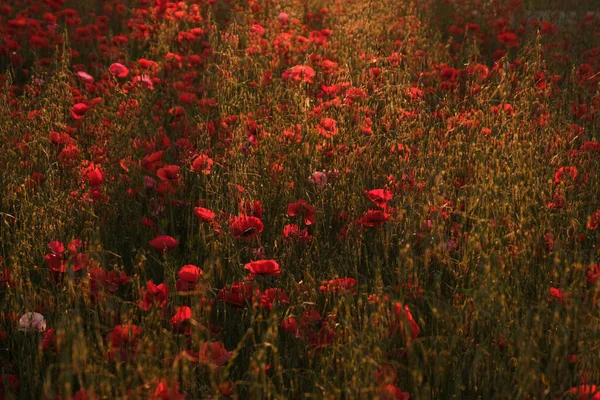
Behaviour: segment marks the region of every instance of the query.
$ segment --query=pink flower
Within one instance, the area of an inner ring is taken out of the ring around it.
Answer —
[[[42,332],[46,330],[46,322],[42,314],[35,312],[28,312],[21,317],[19,321],[19,331],[30,332],[37,331]]]
[[[311,183],[321,187],[325,186],[327,182],[327,176],[325,172],[315,171],[308,178],[309,183]]]
[[[288,22],[289,20],[289,16],[288,14],[284,12],[280,12],[278,16],[278,19],[281,24],[284,24]]]
[[[154,89],[153,82],[151,78],[147,75],[138,75],[133,78],[133,82],[135,83],[139,83],[147,88],[147,89],[152,90]]]
[[[94,79],[91,75],[83,71],[80,71],[76,73],[76,74],[80,80],[84,83],[89,84],[93,84],[95,80]]]

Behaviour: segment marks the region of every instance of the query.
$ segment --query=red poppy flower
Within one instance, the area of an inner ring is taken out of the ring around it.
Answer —
[[[106,287],[107,277],[107,272],[100,267],[96,265],[91,265],[87,270],[87,275],[89,279],[89,288],[92,296],[97,297],[101,295],[101,291]]]
[[[244,268],[254,275],[262,275],[275,276],[279,275],[281,271],[278,263],[274,260],[259,260],[257,261],[252,261],[244,266]]]
[[[230,397],[234,394],[232,382],[228,381],[224,382],[222,382],[218,384],[218,388],[221,395],[226,397]]]
[[[148,173],[154,173],[162,164],[162,157],[164,153],[163,151],[159,151],[146,155],[142,160],[142,166],[146,169]]]
[[[62,242],[58,241],[52,241],[48,243],[48,248],[51,250],[52,254],[59,255],[63,253],[65,249],[64,245]]]
[[[592,385],[579,385],[581,386],[571,388],[569,391],[577,396],[578,400],[600,400],[600,386]]]
[[[293,333],[297,335],[299,328],[296,318],[292,317],[288,317],[283,320],[280,325],[283,330],[289,333]]]
[[[354,293],[355,291],[356,280],[352,278],[340,278],[331,280],[324,281],[322,286],[318,288],[324,293],[348,293],[346,292]]]
[[[78,254],[83,244],[81,240],[79,239],[74,239],[70,241],[67,246],[68,250],[73,254]]]
[[[321,327],[318,331],[310,330],[306,333],[309,339],[309,346],[317,348],[322,348],[332,344],[336,336],[337,332],[325,323],[323,323]]]
[[[559,168],[555,174],[555,179],[554,177],[555,184],[559,184],[560,182],[565,180],[565,179],[563,175],[568,175],[571,179],[571,181],[575,181],[576,177],[577,179],[578,172],[577,168],[572,166],[566,166],[568,167],[563,167]]]
[[[29,176],[26,180],[26,184],[28,189],[35,189],[45,182],[45,175],[39,172],[32,172],[31,176]]]
[[[384,400],[410,400],[410,395],[408,392],[404,392],[400,389],[392,384],[385,384],[380,386],[378,390],[379,399]]]
[[[258,298],[258,302],[257,306],[266,310],[271,310],[275,302],[288,305],[291,303],[287,294],[284,290],[276,288],[269,288],[262,293]]]
[[[180,306],[177,310],[175,315],[171,318],[170,323],[173,330],[188,334],[191,333],[190,327],[188,322],[192,317],[192,311],[190,307],[186,306]]]
[[[240,212],[246,215],[254,216],[261,219],[263,212],[263,206],[259,200],[246,200],[239,203]]]
[[[44,350],[48,350],[55,349],[56,347],[56,339],[54,329],[48,329],[44,334],[42,342],[42,349]]]
[[[182,266],[178,272],[178,276],[182,279],[189,282],[197,282],[199,278],[203,275],[203,271],[198,267],[194,265],[189,264]]]
[[[233,238],[251,238],[256,236],[262,232],[264,227],[263,223],[259,218],[252,216],[248,216],[240,215],[242,216],[235,217],[232,222],[230,227]]]
[[[151,307],[156,306],[163,308],[165,307],[168,296],[168,286],[165,282],[158,285],[155,285],[151,280],[147,282],[146,287],[140,290],[140,295],[141,299],[138,301],[138,305],[142,310],[146,311],[150,310]]]
[[[164,235],[155,238],[148,243],[158,251],[164,254],[165,253],[171,250],[178,244],[177,240],[170,236]]]
[[[412,339],[415,339],[419,335],[421,331],[413,317],[408,306],[404,305],[396,301],[393,305],[393,310],[395,319],[392,323],[391,332],[394,333],[398,331],[398,329],[403,330],[407,321],[409,324],[409,329]]]
[[[12,276],[10,267],[4,267],[6,268],[0,270],[0,289],[14,286],[14,282]],[[0,340],[1,342],[1,337]]]
[[[129,72],[128,68],[122,64],[120,63],[113,63],[109,68],[110,73],[114,76],[116,76],[120,78],[124,78],[128,76]]]
[[[124,271],[120,271],[118,277],[115,271],[110,271],[107,276],[106,281],[107,288],[111,292],[116,292],[119,288],[119,286],[123,285],[129,282],[129,278]]]
[[[180,166],[174,165],[168,165],[161,168],[157,170],[157,176],[160,180],[165,181],[177,181],[179,178],[179,174]]]
[[[558,193],[553,194],[553,201],[547,203],[547,208],[550,210],[558,210],[562,209],[567,206],[567,201],[565,196]]]
[[[58,157],[59,161],[60,161],[65,165],[72,165],[77,159],[80,155],[80,151],[78,147],[74,145],[69,144],[64,148],[61,151]]]
[[[203,364],[209,365],[213,368],[217,368],[222,366],[227,363],[233,352],[227,351],[223,343],[219,341],[220,342],[205,342],[202,346],[200,350],[198,355],[199,361]]]
[[[295,224],[289,224],[284,227],[283,232],[283,236],[284,240],[294,240],[303,243],[308,243],[312,240],[312,236],[308,234],[307,228],[301,229]]]
[[[206,155],[202,154],[193,160],[190,170],[197,172],[201,172],[206,175],[209,175],[211,171],[211,168],[214,163],[212,159]]]
[[[176,282],[176,289],[179,291],[185,291],[194,290],[200,277],[202,276],[203,272],[201,269],[194,265],[185,265],[179,270],[178,274],[179,278]]]
[[[234,282],[231,286],[220,289],[218,293],[218,298],[222,301],[235,307],[243,308],[249,303],[252,298],[253,294],[253,290],[251,282]]]
[[[179,383],[175,380],[170,382],[166,379],[157,380],[157,385],[154,391],[153,396],[150,397],[150,400],[182,400],[186,399],[187,395],[179,393]]]
[[[459,75],[459,71],[455,68],[447,66],[440,70],[440,76],[444,81],[448,81],[452,82],[456,80],[457,79]]]
[[[319,312],[314,309],[315,308],[309,307],[311,308],[306,309],[301,318],[300,319],[300,326],[304,328],[314,325],[320,325],[322,321],[322,318]]]
[[[338,134],[337,120],[330,118],[322,118],[319,125],[317,127],[319,134],[327,138],[330,138]]]
[[[309,205],[306,201],[302,199],[288,205],[287,211],[287,215],[291,217],[298,215],[303,216],[305,225],[310,225],[316,221],[315,215],[316,207]]]
[[[374,204],[383,209],[385,209],[388,201],[390,201],[393,197],[393,192],[383,189],[373,189],[375,190],[365,191],[365,193]]]
[[[510,48],[513,47],[517,47],[519,46],[519,42],[518,38],[515,33],[509,32],[500,32],[497,37],[499,42]]]
[[[549,295],[548,300],[549,302],[556,301],[561,304],[565,306],[565,301],[568,296],[568,293],[565,294],[560,288],[557,288],[551,287],[549,291]]]
[[[324,74],[331,74],[335,72],[339,65],[337,62],[332,61],[328,59],[326,59],[321,62],[320,67]]]
[[[99,187],[102,183],[104,178],[102,172],[99,168],[92,165],[91,168],[88,169],[86,173],[86,177],[90,186],[95,187]]]
[[[201,207],[195,207],[194,210],[195,215],[203,222],[205,222],[210,223],[214,221],[215,217],[215,213],[212,211],[208,209]]]
[[[129,360],[135,353],[139,337],[143,329],[133,324],[116,325],[113,330],[109,333],[105,339],[109,346],[108,356],[111,361],[115,360],[124,361]]]
[[[586,275],[586,282],[591,285],[594,285],[600,278],[600,263],[595,263],[587,270]]]
[[[423,96],[423,92],[421,89],[414,87],[410,87],[405,90],[405,94],[412,100],[417,101],[417,100],[421,100]]]
[[[357,221],[360,225],[370,227],[374,227],[378,229],[387,221],[388,221],[391,215],[379,210],[369,210],[364,213],[362,217]]]
[[[70,253],[67,259],[64,254],[65,248],[61,241],[53,241],[48,244],[48,246],[52,252],[45,255],[45,261],[51,269],[53,281],[59,284],[63,279],[68,269],[74,272],[80,271],[87,266],[89,260],[87,254],[79,253],[82,243],[79,239],[75,239],[68,243],[68,249]]]
[[[71,114],[74,119],[78,120],[82,118],[86,114],[89,109],[89,107],[84,103],[76,103],[71,109]]]
[[[286,81],[303,82],[312,83],[315,76],[315,72],[313,68],[309,66],[303,65],[297,65],[291,68],[290,68],[284,72],[282,76],[282,80]]]
[[[15,375],[7,373],[2,373],[4,374],[0,374],[0,396],[10,395],[6,398],[11,398],[11,393],[15,395],[19,388],[19,380]]]
[[[546,81],[546,77],[543,72],[539,71],[535,73],[535,87],[540,90],[542,90],[546,89],[547,85]]]
[[[138,65],[142,68],[154,72],[158,71],[160,68],[159,64],[157,62],[143,58],[138,59]]]
[[[55,271],[59,271],[66,270],[66,264],[64,268],[63,269],[63,264],[65,264],[62,259],[62,255],[50,254],[46,254],[45,256],[45,260],[48,265],[51,269]]]

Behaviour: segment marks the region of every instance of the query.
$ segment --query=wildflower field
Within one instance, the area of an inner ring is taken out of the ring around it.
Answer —
[[[0,399],[600,399],[600,14],[585,11],[595,3],[582,1],[578,12],[536,18],[528,0],[182,0],[13,0],[0,3]]]

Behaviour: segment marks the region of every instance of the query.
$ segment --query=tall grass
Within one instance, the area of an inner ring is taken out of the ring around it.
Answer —
[[[600,61],[596,44],[600,19],[594,15],[577,14],[566,24],[528,18],[526,3],[485,0],[396,2],[303,0],[299,1],[68,1],[16,2],[2,6],[0,53],[0,225],[0,398],[233,398],[462,399],[598,398],[600,376],[598,306],[600,199],[600,140],[598,136]]]

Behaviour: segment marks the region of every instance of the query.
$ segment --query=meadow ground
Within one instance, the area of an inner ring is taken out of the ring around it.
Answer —
[[[532,14],[520,0],[387,1],[365,0],[110,0],[16,0],[0,4],[0,399],[374,399],[600,399],[600,47],[600,15],[578,12],[556,22],[552,13]]]

